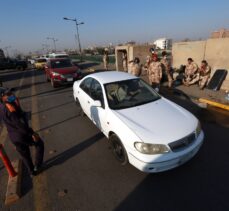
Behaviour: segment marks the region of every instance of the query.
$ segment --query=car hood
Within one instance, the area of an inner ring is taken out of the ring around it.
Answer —
[[[67,74],[71,74],[75,73],[78,69],[78,67],[69,67],[65,68],[56,68],[52,69],[52,71],[63,75]]]
[[[156,143],[167,144],[174,141],[178,140],[194,132],[198,124],[198,120],[189,112],[177,105],[163,98],[154,102],[139,106],[131,108],[119,110],[112,110],[113,114],[119,118],[123,122],[144,142],[149,143]]]

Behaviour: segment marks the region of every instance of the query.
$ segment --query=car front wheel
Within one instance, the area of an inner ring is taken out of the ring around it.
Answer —
[[[126,165],[128,162],[128,158],[125,148],[119,138],[114,134],[112,135],[111,135],[109,139],[112,149],[112,151],[115,157],[121,164],[122,165]]]

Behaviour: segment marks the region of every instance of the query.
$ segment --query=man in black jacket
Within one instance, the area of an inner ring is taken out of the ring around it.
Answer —
[[[0,104],[0,120],[3,120],[6,126],[11,142],[14,144],[24,163],[27,167],[31,175],[35,175],[37,174],[43,162],[44,150],[44,144],[37,133],[34,132],[32,128],[29,127],[28,122],[26,118],[24,113],[21,108],[18,100],[12,92],[8,91],[2,95],[2,104]],[[31,156],[30,150],[30,146],[35,146],[36,151],[35,156],[35,167],[34,165]]]

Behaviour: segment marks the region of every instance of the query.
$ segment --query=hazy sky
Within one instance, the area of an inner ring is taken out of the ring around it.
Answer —
[[[12,46],[9,51],[13,52],[16,48],[20,51],[34,51],[42,48],[42,44],[48,44],[53,45],[51,41],[46,39],[47,36],[58,38],[57,49],[70,48],[75,48],[76,44],[74,35],[76,32],[74,22],[62,20],[64,16],[76,18],[80,21],[84,21],[86,23],[80,26],[80,33],[83,48],[95,44],[99,45],[122,42],[133,40],[140,42],[146,42],[162,37],[172,38],[176,40],[187,38],[196,39],[209,37],[211,32],[220,28],[229,28],[229,0],[165,0],[161,1],[149,0],[87,0],[1,0],[0,13],[0,48],[7,46]]]

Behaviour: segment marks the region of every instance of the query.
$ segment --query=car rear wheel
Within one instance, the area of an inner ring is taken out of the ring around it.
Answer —
[[[125,148],[119,138],[114,134],[112,135],[111,135],[109,139],[112,149],[112,151],[115,157],[121,164],[122,165],[126,165],[128,162],[128,158]]]
[[[25,69],[20,65],[19,65],[15,68],[19,71],[23,71]]]

